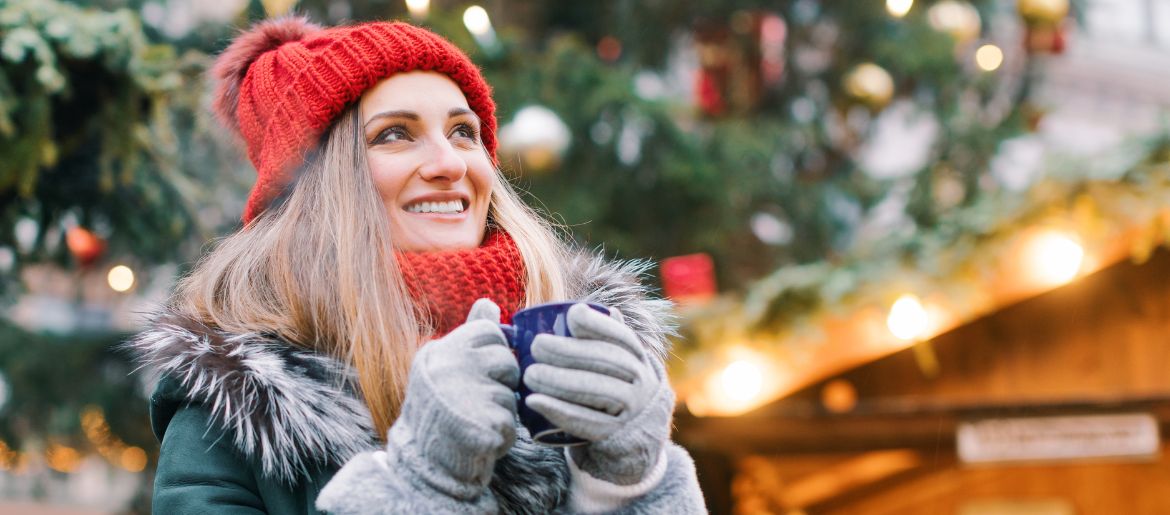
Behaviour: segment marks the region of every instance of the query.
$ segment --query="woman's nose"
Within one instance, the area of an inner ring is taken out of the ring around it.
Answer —
[[[428,144],[426,160],[419,168],[418,173],[426,181],[443,180],[453,182],[460,180],[467,173],[467,164],[465,160],[446,138],[437,138]]]

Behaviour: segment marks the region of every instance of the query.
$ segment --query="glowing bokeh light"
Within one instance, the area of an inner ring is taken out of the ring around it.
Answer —
[[[886,8],[890,15],[894,16],[896,18],[902,18],[909,12],[913,5],[914,1],[912,0],[886,0]]]
[[[975,61],[979,68],[989,72],[998,69],[1002,64],[1004,60],[1004,53],[998,46],[991,44],[987,44],[980,47],[975,54]]]
[[[111,289],[118,292],[125,292],[131,289],[135,282],[135,276],[132,270],[128,267],[124,265],[117,265],[110,269],[107,276],[108,283]]]
[[[721,385],[727,398],[737,401],[748,401],[760,394],[763,384],[763,374],[760,366],[755,362],[744,360],[738,360],[727,365],[721,374]]]
[[[926,335],[928,320],[927,312],[918,298],[911,294],[904,294],[895,301],[890,310],[887,319],[887,326],[892,334],[899,339],[908,341],[920,339]]]

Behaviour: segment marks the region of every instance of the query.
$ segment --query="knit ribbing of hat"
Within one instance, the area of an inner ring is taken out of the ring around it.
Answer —
[[[465,250],[413,253],[397,253],[397,259],[408,289],[420,314],[430,318],[436,337],[445,334],[464,322],[473,303],[480,298],[488,298],[500,306],[502,323],[509,323],[514,312],[523,306],[525,298],[525,271],[522,258],[512,238],[504,230],[490,232],[481,247]]]

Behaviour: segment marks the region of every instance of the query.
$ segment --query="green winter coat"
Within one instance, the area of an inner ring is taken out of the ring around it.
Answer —
[[[416,479],[417,472],[389,469],[378,459],[380,448],[369,412],[354,390],[354,373],[348,366],[329,357],[298,348],[265,334],[226,334],[174,315],[160,314],[153,325],[128,344],[143,363],[161,377],[150,401],[152,428],[162,447],[155,479],[154,513],[168,515],[213,514],[315,514],[323,489],[330,500],[329,509],[339,513],[441,513],[474,511],[461,501],[434,493]],[[534,444],[523,427],[517,427],[517,440],[506,456],[497,460],[488,489],[493,509],[501,513],[571,513],[577,482],[562,450]],[[663,358],[671,329],[668,302],[651,299],[636,278],[646,269],[642,264],[615,264],[584,254],[572,262],[574,298],[617,307],[651,352]],[[705,511],[692,461],[685,451],[673,445],[666,450],[665,473],[653,489],[622,506],[621,513],[700,513]]]
[[[286,484],[265,474],[257,461],[244,456],[232,446],[231,439],[224,429],[213,426],[210,411],[203,404],[188,404],[179,380],[166,376],[158,385],[150,400],[150,413],[152,428],[162,447],[154,488],[153,512],[157,514],[180,514],[211,513],[227,515],[284,514],[318,514],[314,504],[320,490],[336,472],[336,467],[316,467],[293,485]]]

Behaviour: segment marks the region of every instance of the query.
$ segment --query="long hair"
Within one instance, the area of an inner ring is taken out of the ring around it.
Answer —
[[[221,240],[179,284],[170,304],[174,312],[230,334],[256,333],[271,334],[297,346],[331,355],[352,365],[363,398],[382,439],[400,411],[413,354],[431,331],[430,322],[417,315],[397,262],[385,209],[370,178],[360,126],[359,111],[355,105],[343,112],[328,130],[283,197],[241,230]],[[494,177],[488,219],[489,225],[507,231],[516,243],[526,270],[526,305],[566,299],[568,283],[564,266],[569,249],[554,227],[524,203],[497,169]]]

